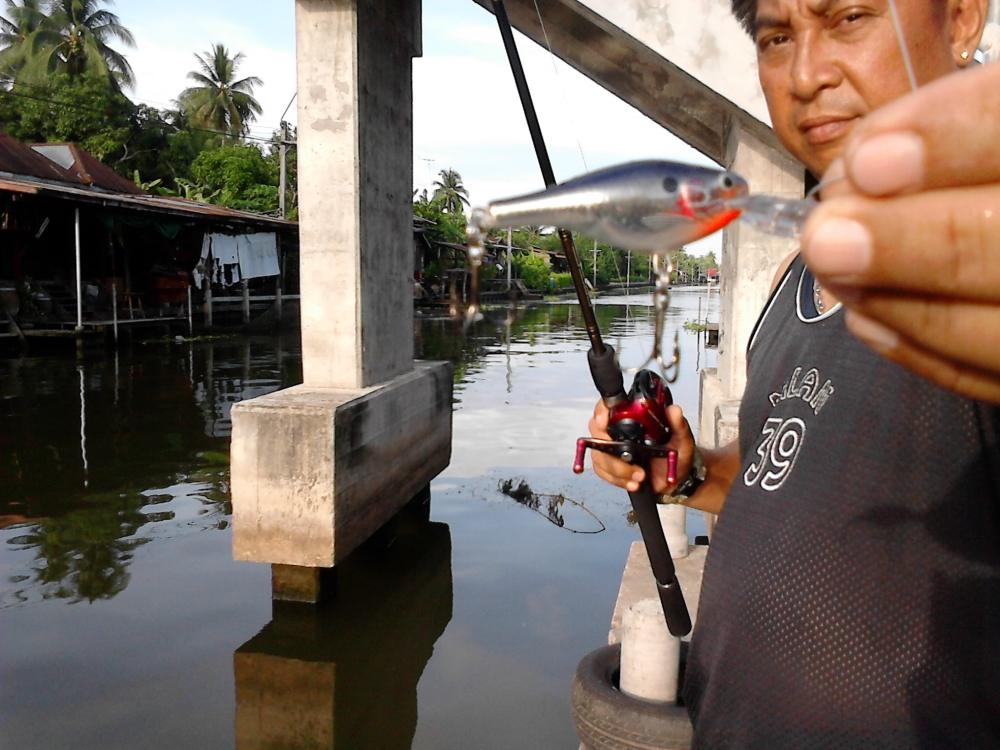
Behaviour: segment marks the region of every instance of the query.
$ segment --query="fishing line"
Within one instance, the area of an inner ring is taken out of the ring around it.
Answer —
[[[563,105],[562,109],[564,113],[568,113],[572,112],[571,108],[567,106],[565,90],[557,84],[559,76],[556,62],[556,58],[553,52],[552,47],[537,0],[533,0],[533,2],[546,46],[548,50],[554,75]],[[568,119],[573,130],[574,136],[585,172],[589,172],[589,169],[582,146],[575,118],[570,115]]]
[[[919,87],[916,77],[915,71],[903,31],[897,7],[896,0],[888,0],[890,15],[899,49],[912,91],[916,91]],[[806,199],[813,199],[824,189],[835,183],[845,179],[844,175],[827,180],[823,180],[813,187],[806,195]]]
[[[895,0],[888,0],[889,4],[891,18],[906,71],[910,82],[911,90],[916,91],[918,86],[914,69],[903,32]]]

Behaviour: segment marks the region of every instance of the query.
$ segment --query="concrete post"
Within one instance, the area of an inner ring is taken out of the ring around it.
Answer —
[[[296,0],[298,118],[301,306],[304,384],[239,404],[233,409],[232,474],[235,558],[273,564],[273,596],[319,601],[325,578],[319,569],[333,567],[384,524],[450,462],[452,373],[448,363],[413,363],[412,290],[412,57],[420,53],[420,0]]]
[[[671,504],[669,505],[658,505],[657,509],[663,531],[672,559],[680,559],[686,557],[689,551],[688,538],[686,528],[686,516],[687,508],[680,504]]]
[[[746,364],[745,349],[752,329],[766,301],[773,276],[781,260],[796,249],[796,241],[766,235],[736,221],[724,231],[721,267],[720,339],[719,348],[719,376],[727,398],[738,399],[742,394],[746,379]],[[727,145],[727,167],[748,179],[752,192],[797,198],[804,194],[804,168],[788,154],[765,144],[738,124],[733,125]]]
[[[302,320],[304,385],[321,387],[360,388],[389,380],[412,369],[413,348],[412,305],[400,302],[412,299],[412,57],[420,54],[420,0],[297,0],[298,122]]]
[[[75,241],[74,245],[75,259],[75,284],[76,312],[77,316],[76,323],[76,331],[79,332],[83,330],[82,321],[82,299],[83,293],[81,267],[81,243],[80,220],[80,212],[79,208],[74,208],[74,235]]]
[[[767,299],[774,275],[781,261],[797,248],[794,241],[765,235],[737,222],[724,231],[720,276],[720,332],[718,368],[702,370],[700,388],[699,441],[709,447],[717,447],[736,439],[738,432],[738,406],[746,383],[746,347],[754,325]],[[804,168],[787,153],[762,140],[735,121],[728,135],[726,167],[746,177],[753,192],[801,198],[804,193]],[[714,526],[714,516],[707,523],[710,537]]]
[[[666,628],[660,603],[656,598],[644,598],[626,608],[622,619],[622,637],[619,686],[622,692],[633,697],[655,702],[674,703],[677,698],[680,657],[680,639],[670,635]]]

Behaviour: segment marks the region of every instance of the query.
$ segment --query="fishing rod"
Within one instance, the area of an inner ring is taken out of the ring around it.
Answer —
[[[653,489],[650,469],[652,458],[666,457],[668,464],[668,482],[676,482],[676,452],[667,448],[671,435],[665,412],[672,403],[671,391],[660,376],[649,370],[640,370],[636,375],[631,389],[626,392],[622,372],[617,362],[614,349],[603,341],[593,306],[584,281],[580,259],[570,230],[559,228],[558,233],[569,268],[591,346],[587,356],[593,382],[609,412],[609,433],[613,440],[602,440],[588,437],[578,438],[573,469],[577,474],[583,471],[585,453],[588,448],[610,454],[645,468],[645,478],[638,491],[628,493],[647,552],[668,629],[675,636],[684,636],[691,631],[691,621],[657,511],[658,495]],[[546,189],[557,184],[503,0],[492,0],[492,5]]]

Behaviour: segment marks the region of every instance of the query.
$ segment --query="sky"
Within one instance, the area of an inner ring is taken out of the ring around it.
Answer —
[[[470,0],[423,0],[423,56],[414,61],[414,189],[430,188],[439,171],[448,167],[461,173],[473,206],[539,189],[543,186],[494,17]],[[136,49],[123,49],[135,71],[136,85],[130,94],[134,100],[166,108],[188,84],[185,76],[198,65],[193,55],[218,42],[246,56],[238,75],[256,75],[264,81],[255,93],[264,111],[251,128],[251,135],[267,137],[274,131],[295,91],[294,1],[234,0],[173,0],[170,4],[141,0],[119,0],[111,8],[136,38]],[[636,159],[661,158],[710,165],[704,156],[519,33],[517,41],[557,178],[563,180],[595,168]],[[718,250],[720,239],[717,234],[688,248],[695,253]],[[285,119],[295,123],[294,103]]]

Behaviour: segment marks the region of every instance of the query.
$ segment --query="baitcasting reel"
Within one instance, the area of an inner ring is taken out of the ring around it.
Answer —
[[[666,457],[668,462],[667,481],[672,484],[676,482],[677,464],[677,452],[666,447],[671,437],[671,431],[667,423],[666,410],[673,402],[671,393],[663,378],[651,370],[640,370],[636,375],[630,390],[623,399],[610,406],[609,430],[612,440],[583,437],[577,440],[573,471],[578,474],[584,472],[584,461],[587,448],[614,455],[629,463],[648,467],[651,459]]]

